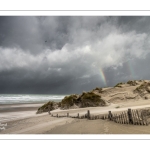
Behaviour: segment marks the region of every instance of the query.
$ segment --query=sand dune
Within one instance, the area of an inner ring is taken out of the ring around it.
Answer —
[[[5,130],[0,130],[0,134],[33,134],[37,133],[42,134],[150,134],[150,126],[127,125],[123,124],[118,124],[114,122],[107,120],[97,119],[99,120],[76,119],[66,117],[62,118],[51,117],[48,113],[36,114],[36,110],[28,111],[13,112],[6,112],[0,114],[0,121],[8,124]],[[122,84],[122,87],[105,88],[101,94],[104,99],[109,102],[110,105],[106,106],[81,108],[62,110],[58,109],[51,111],[52,114],[66,115],[69,112],[70,115],[76,115],[79,113],[80,115],[85,114],[89,109],[92,114],[102,114],[107,113],[111,110],[112,112],[123,111],[129,108],[133,109],[146,108],[150,108],[150,99],[145,97],[139,93],[133,91],[145,81],[141,82],[137,81],[138,84],[136,86],[132,86],[128,84]],[[145,93],[149,96],[149,91]],[[96,92],[98,91],[93,91]]]

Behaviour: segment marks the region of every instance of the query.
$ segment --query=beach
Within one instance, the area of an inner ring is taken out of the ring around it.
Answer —
[[[1,103],[0,108],[0,123],[1,123],[9,121],[16,120],[29,117],[33,116],[37,116],[36,114],[36,110],[37,110],[39,106],[43,105],[43,103],[36,103],[38,104],[33,103],[35,104],[4,104],[2,105]]]
[[[149,134],[150,132],[150,126],[131,125],[123,124],[118,124],[114,122],[108,120],[104,120],[100,119],[96,120],[81,119],[73,118],[62,117],[62,118],[53,117],[46,112],[40,114],[36,114],[37,108],[43,104],[20,104],[16,105],[8,105],[12,107],[10,108],[14,108],[16,109],[12,109],[8,110],[9,109],[3,109],[9,107],[6,105],[0,106],[4,108],[2,109],[4,110],[0,113],[0,123],[2,123],[6,125],[4,130],[0,130],[0,134]],[[51,111],[51,114],[56,115],[56,114],[63,115],[67,115],[68,112],[70,116],[76,115],[79,113],[80,115],[85,114],[89,109],[92,115],[93,114],[102,114],[106,113],[110,110],[113,112],[117,112],[125,110],[129,109],[127,108],[136,109],[150,107],[150,101],[146,100],[131,100],[131,101],[119,103],[120,104],[110,104],[109,106],[99,107],[92,107],[73,109],[63,110],[57,109],[53,111]]]

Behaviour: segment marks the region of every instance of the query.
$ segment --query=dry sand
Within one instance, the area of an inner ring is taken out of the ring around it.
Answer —
[[[149,134],[150,132],[150,126],[127,125],[123,124],[118,124],[114,122],[107,120],[100,120],[102,119],[96,120],[78,119],[68,118],[66,117],[62,118],[50,117],[52,116],[47,113],[45,113],[36,115],[35,112],[37,111],[24,111],[20,112],[20,117],[15,118],[14,117],[12,121],[10,121],[11,117],[10,116],[13,116],[13,113],[19,113],[17,112],[1,113],[0,119],[2,120],[2,117],[6,117],[6,113],[8,116],[7,121],[3,119],[3,123],[7,123],[6,129],[4,130],[0,130],[0,134]],[[117,111],[127,110],[129,108],[133,108],[131,109],[150,107],[150,101],[146,100],[140,100],[136,101],[136,102],[133,100],[129,102],[125,102],[117,104],[112,104],[106,107],[94,107],[75,109],[66,110],[62,110],[58,109],[54,111],[51,112],[54,114],[66,114],[68,111],[70,115],[76,115],[77,113],[84,114],[89,110],[90,110],[91,114],[100,114],[107,113],[110,109],[112,112]],[[119,104],[120,108],[116,108]]]
[[[51,117],[48,113],[38,114],[37,116],[36,112],[37,108],[43,104],[26,104],[22,105],[16,105],[10,106],[6,105],[0,106],[0,123],[7,123],[6,130],[0,130],[0,134],[150,134],[150,125],[147,126],[133,125],[118,124],[114,122],[107,120],[97,119],[99,120],[76,119],[66,117],[62,118]],[[135,88],[142,84],[139,81],[137,86],[131,86],[128,84],[123,84],[121,88],[117,87],[113,88],[105,88],[103,93],[99,94],[111,105],[102,107],[93,107],[73,109],[66,110],[62,110],[58,109],[51,112],[53,114],[65,115],[68,113],[73,116],[77,115],[79,113],[80,115],[85,114],[89,109],[92,114],[102,114],[107,113],[111,110],[112,112],[123,111],[129,108],[134,109],[150,107],[150,98],[146,99],[143,97],[145,96],[141,97],[134,92]]]

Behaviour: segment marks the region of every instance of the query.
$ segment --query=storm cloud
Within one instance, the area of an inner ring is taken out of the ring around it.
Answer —
[[[117,82],[125,82],[129,80],[140,79],[150,79],[150,73],[149,69],[150,59],[150,17],[126,16],[121,17],[113,16],[115,17],[104,16],[85,16],[81,17],[61,16],[44,16],[46,17],[35,16],[26,17],[20,16],[1,16],[0,19],[0,93],[37,93],[62,94],[79,93],[90,90],[96,87],[114,86]]]

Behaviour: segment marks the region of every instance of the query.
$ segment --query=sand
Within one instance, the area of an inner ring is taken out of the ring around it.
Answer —
[[[68,117],[60,118],[52,117],[48,113],[36,114],[34,113],[37,111],[32,111],[8,112],[0,114],[0,119],[3,120],[1,123],[7,123],[7,125],[4,130],[0,130],[0,134],[149,134],[150,132],[150,126],[145,126],[118,124],[112,121],[99,119],[100,120],[90,120],[84,119],[66,118]],[[91,114],[100,114],[107,113],[110,109],[112,112],[126,110],[129,108],[133,108],[131,109],[150,107],[150,101],[146,100],[140,100],[136,101],[136,104],[135,101],[125,102],[117,104],[112,104],[108,106],[104,107],[93,107],[83,108],[77,109],[63,110],[58,109],[51,112],[55,115],[56,113],[60,114],[60,115],[69,113],[71,115],[76,115],[77,113],[84,114],[89,110],[90,110]],[[120,108],[116,108],[119,104]],[[4,121],[4,117],[8,119]],[[19,112],[20,116],[18,114]],[[15,117],[16,114],[16,119]]]
[[[31,110],[29,111],[33,110],[36,111],[34,110],[38,110],[36,109],[45,103],[30,103],[28,104],[1,104],[0,107],[0,113],[11,112],[15,112],[20,111],[18,112],[23,111],[28,111]]]
[[[36,104],[12,104],[4,105],[0,105],[0,123],[12,121],[10,120],[16,120],[30,117],[34,116],[37,117],[36,113],[37,109],[39,106],[43,105],[43,103],[40,103]],[[43,115],[45,114],[41,114],[39,115]]]
[[[21,104],[19,105],[6,105],[0,106],[0,123],[4,123],[8,125],[4,129],[0,129],[0,134],[150,134],[150,125],[147,126],[135,125],[118,124],[112,121],[99,119],[97,120],[93,120],[69,118],[66,117],[62,118],[53,117],[46,112],[41,114],[36,114],[37,108],[43,104]],[[97,107],[93,107],[73,109],[63,110],[57,109],[50,112],[54,115],[67,115],[68,112],[70,116],[74,116],[79,113],[81,115],[86,113],[89,109],[91,114],[108,114],[108,111],[116,112],[120,111],[124,111],[129,108],[133,109],[150,108],[150,98],[146,99],[144,97],[137,96],[137,93],[134,93],[134,89],[140,85],[135,86],[131,86],[127,84],[123,84],[121,88],[117,87],[113,88],[105,88],[103,93],[101,93],[102,98],[103,98],[108,102],[109,106]]]

